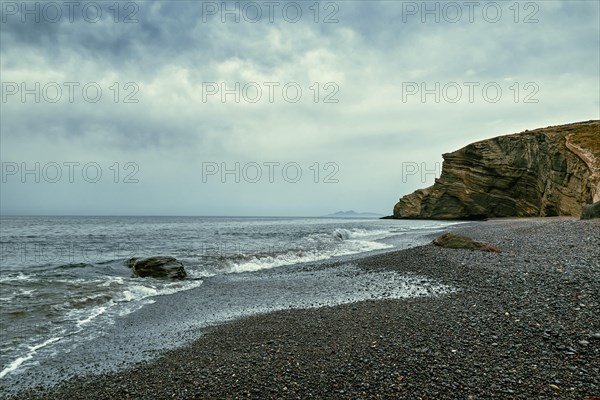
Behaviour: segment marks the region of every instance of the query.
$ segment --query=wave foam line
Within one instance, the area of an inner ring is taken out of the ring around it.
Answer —
[[[0,380],[9,373],[14,371],[20,367],[24,362],[32,358],[36,354],[37,350],[55,342],[63,338],[61,337],[56,337],[47,340],[40,344],[33,346],[29,346],[29,353],[22,357],[18,358],[9,364],[5,369],[0,372]]]

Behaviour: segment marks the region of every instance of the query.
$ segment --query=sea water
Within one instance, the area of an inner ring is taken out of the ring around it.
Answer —
[[[198,329],[247,315],[287,308],[305,308],[346,303],[375,298],[396,298],[427,295],[451,290],[421,277],[409,277],[391,273],[366,273],[352,263],[353,259],[371,254],[422,245],[431,240],[431,235],[446,229],[451,222],[325,218],[137,217],[22,217],[0,217],[0,390],[15,391],[9,387],[16,379],[25,388],[29,377],[32,385],[68,377],[70,373],[80,373],[93,360],[99,367],[88,372],[103,371],[101,367],[122,365],[146,359],[155,351],[196,338]],[[172,281],[133,277],[126,263],[130,257],[172,256],[182,261],[188,274],[188,280]],[[127,348],[127,335],[136,335],[137,330],[145,333],[144,345]]]

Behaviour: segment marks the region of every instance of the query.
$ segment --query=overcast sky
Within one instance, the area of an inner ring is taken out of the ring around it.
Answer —
[[[2,174],[0,213],[5,214],[179,215],[270,215],[309,216],[350,209],[390,214],[398,197],[431,184],[445,154],[474,141],[534,128],[600,118],[599,1],[475,2],[405,2],[385,1],[327,1],[311,2],[214,2],[189,1],[123,2],[28,3],[3,1],[0,40],[2,96],[0,121]]]

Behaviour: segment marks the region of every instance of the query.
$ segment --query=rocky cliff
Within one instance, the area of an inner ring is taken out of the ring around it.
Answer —
[[[600,200],[600,121],[589,121],[544,128],[494,138],[473,143],[457,151],[443,155],[444,160],[441,175],[430,188],[418,190],[401,198],[394,208],[393,218],[458,219],[473,219],[497,217],[580,216],[583,205]]]

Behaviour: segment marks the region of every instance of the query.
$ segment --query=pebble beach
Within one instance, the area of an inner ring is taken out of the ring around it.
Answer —
[[[432,244],[356,260],[358,266],[374,274],[389,271],[424,276],[456,288],[455,292],[438,296],[403,299],[371,300],[331,307],[279,311],[240,319],[207,329],[200,339],[187,346],[165,352],[158,358],[117,373],[81,376],[54,387],[31,390],[17,394],[19,399],[303,399],[307,398],[324,399],[600,399],[600,224],[599,220],[583,221],[565,218],[493,220],[449,229],[454,232],[498,246],[500,253],[441,248]]]

